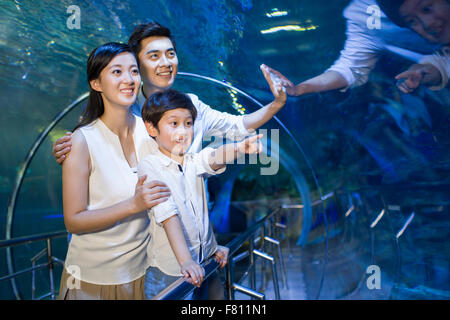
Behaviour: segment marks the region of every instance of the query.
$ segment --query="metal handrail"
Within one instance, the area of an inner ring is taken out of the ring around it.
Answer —
[[[151,299],[154,300],[180,300],[186,298],[195,288],[195,286],[185,281],[182,276],[158,294]],[[231,262],[233,254],[249,239],[262,227],[265,222],[278,212],[280,211],[281,207],[276,209],[259,220],[248,229],[226,244],[225,246],[229,248],[228,263]],[[205,275],[204,280],[208,278],[211,274],[217,270],[219,265],[214,259],[211,259],[201,264],[205,270]]]
[[[50,292],[39,298],[42,299],[49,296],[53,299],[55,299],[54,277],[53,273],[54,263],[58,263],[64,266],[64,262],[52,255],[51,243],[51,239],[60,238],[68,235],[68,231],[64,230],[45,234],[40,234],[29,236],[19,237],[0,241],[0,248],[6,248],[7,250],[14,246],[22,245],[39,241],[46,241],[46,248],[41,251],[31,259],[32,263],[32,267],[15,272],[9,272],[8,275],[0,277],[0,282],[8,280],[15,284],[15,278],[21,275],[31,272],[32,274],[32,299],[34,299],[35,288],[34,283],[36,269],[48,268],[50,280]],[[47,262],[36,265],[36,261],[45,255],[47,258]],[[20,300],[20,296],[15,295]]]
[[[6,240],[0,240],[0,248],[14,246],[28,243],[49,239],[58,238],[69,235],[67,230],[60,230],[62,231],[51,232],[53,233],[42,234],[38,234],[30,236],[18,237],[12,239]]]

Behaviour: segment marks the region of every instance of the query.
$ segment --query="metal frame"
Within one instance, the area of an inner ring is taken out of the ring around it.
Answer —
[[[46,247],[33,257],[30,260],[33,267],[14,272],[0,278],[0,282],[8,280],[15,284],[15,277],[31,272],[32,274],[32,300],[36,300],[35,295],[35,271],[44,268],[48,268],[50,284],[50,292],[36,299],[40,300],[50,296],[52,300],[55,300],[54,271],[54,264],[58,263],[64,266],[64,262],[52,255],[52,249],[51,240],[67,236],[68,232],[66,230],[47,234],[43,234],[26,237],[20,237],[12,239],[0,241],[0,249],[3,248],[9,249],[13,246],[23,245],[40,241],[46,241]],[[47,259],[46,263],[36,265],[36,261],[45,256]],[[18,300],[20,300],[22,296],[17,297],[19,292],[14,291]]]

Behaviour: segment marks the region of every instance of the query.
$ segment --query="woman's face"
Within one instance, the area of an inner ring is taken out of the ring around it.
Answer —
[[[162,36],[152,36],[142,40],[141,43],[142,48],[139,53],[138,59],[139,58],[142,77],[145,86],[153,92],[162,91],[171,87],[176,77],[178,65],[178,60],[173,43],[169,38]]]
[[[410,28],[419,34],[424,38],[432,42],[446,45],[450,43],[450,0],[405,0],[399,10],[399,12],[405,22],[408,26]]]
[[[118,54],[110,62],[101,72],[99,78],[91,81],[90,83],[92,88],[97,91],[101,92],[103,99],[113,104],[124,106],[130,106],[135,102],[140,85],[141,80],[136,60],[133,54],[126,52]]]

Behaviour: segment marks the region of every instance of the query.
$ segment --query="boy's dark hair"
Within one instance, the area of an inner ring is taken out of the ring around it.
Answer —
[[[377,0],[377,2],[380,8],[392,22],[401,27],[406,28],[408,27],[401,16],[399,12],[400,8],[406,0]]]
[[[141,41],[146,38],[153,36],[161,36],[169,38],[174,46],[174,50],[176,51],[176,47],[175,42],[173,38],[169,29],[154,21],[151,21],[144,24],[137,25],[135,28],[128,41],[128,45],[132,48],[137,58],[142,48]]]
[[[145,102],[142,108],[141,114],[144,121],[152,123],[155,128],[164,114],[165,112],[179,108],[181,108],[189,110],[192,116],[193,122],[195,121],[197,115],[197,111],[192,102],[189,96],[183,93],[177,91],[173,89],[168,89],[163,91],[152,94]]]

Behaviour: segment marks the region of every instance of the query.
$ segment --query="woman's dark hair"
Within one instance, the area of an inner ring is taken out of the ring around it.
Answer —
[[[109,64],[114,57],[123,52],[128,52],[134,55],[133,50],[128,45],[114,42],[110,42],[98,47],[91,52],[87,61],[87,79],[90,87],[90,81],[98,79],[102,70]],[[79,124],[73,129],[73,131],[80,127],[87,125],[101,116],[104,112],[104,106],[102,97],[100,92],[96,91],[91,86],[87,104],[83,111]]]
[[[175,42],[173,38],[169,29],[154,21],[151,21],[144,24],[137,25],[135,28],[128,41],[128,45],[132,48],[134,52],[136,57],[137,57],[142,48],[141,41],[146,38],[153,36],[161,36],[169,38],[174,46],[174,50],[176,51],[176,47]]]
[[[404,28],[407,28],[407,26],[400,14],[399,11],[405,0],[377,0],[377,2],[380,8],[386,15],[389,19],[397,25]]]
[[[142,108],[142,119],[146,122],[152,123],[155,128],[164,114],[167,111],[179,108],[183,108],[189,110],[192,116],[194,122],[197,115],[197,111],[188,95],[179,92],[173,89],[168,89],[163,91],[152,94],[145,102]]]

